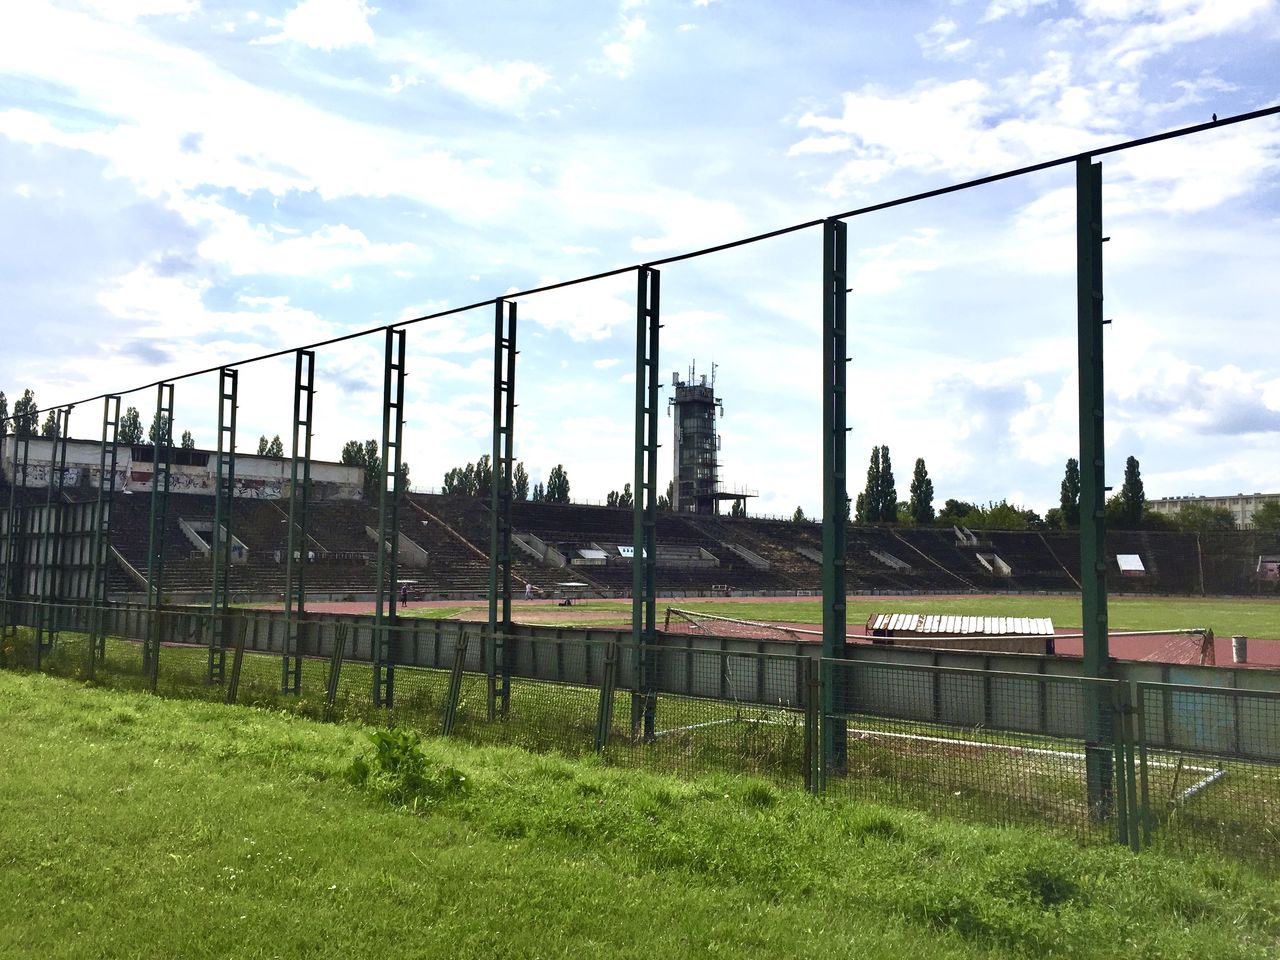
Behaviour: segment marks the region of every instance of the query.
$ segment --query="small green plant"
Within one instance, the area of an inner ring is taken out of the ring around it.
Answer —
[[[371,754],[354,759],[345,774],[346,781],[354,786],[368,790],[388,803],[418,812],[433,804],[466,793],[467,777],[455,767],[434,762],[423,753],[419,736],[409,729],[377,729],[368,735],[374,749]]]

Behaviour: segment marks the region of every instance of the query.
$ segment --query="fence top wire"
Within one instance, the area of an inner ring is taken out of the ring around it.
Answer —
[[[381,326],[372,327],[311,344],[292,347],[214,366],[142,385],[117,393],[105,393],[72,402],[36,410],[34,416],[53,410],[69,408],[107,398],[116,398],[182,380],[308,350],[313,350],[386,331],[526,297],[709,255],[806,230],[830,221],[843,220],[958,192],[1138,147],[1280,114],[1280,104],[1257,110],[1112,144],[905,196],[786,226],[765,232],[659,259],[615,268],[589,275],[513,292]],[[0,423],[16,419],[12,414]]]

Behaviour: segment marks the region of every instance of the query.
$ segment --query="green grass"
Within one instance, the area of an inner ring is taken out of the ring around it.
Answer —
[[[1220,636],[1240,634],[1256,638],[1280,639],[1280,599],[1167,598],[1125,597],[1108,597],[1109,626],[1115,631],[1210,627]],[[874,613],[926,613],[1012,617],[1050,617],[1057,627],[1079,627],[1081,623],[1080,599],[1076,597],[1021,595],[952,598],[906,597],[857,598],[848,600],[848,623],[861,625]],[[685,607],[714,615],[764,621],[821,623],[821,599],[794,602],[762,601],[723,602],[695,600],[664,600],[664,606]]]
[[[1275,884],[1235,863],[1076,846],[1036,830],[973,827],[843,800],[820,801],[749,778],[706,778],[688,782],[586,762],[437,740],[423,744],[430,769],[457,768],[467,787],[408,812],[344,781],[352,759],[370,751],[364,727],[318,724],[280,713],[104,691],[44,677],[0,674],[0,956],[16,958],[269,957],[867,957],[993,958],[1038,957],[1260,958],[1273,956],[1280,941],[1280,899]]]

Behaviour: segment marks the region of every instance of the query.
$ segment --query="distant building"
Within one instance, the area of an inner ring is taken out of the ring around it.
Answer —
[[[1241,493],[1231,496],[1184,496],[1147,500],[1146,509],[1155,513],[1170,515],[1178,513],[1184,506],[1190,505],[1207,507],[1211,509],[1226,509],[1230,511],[1240,529],[1252,528],[1253,513],[1264,504],[1270,502],[1280,501],[1280,493],[1263,493],[1245,494]]]
[[[54,454],[53,441],[45,437],[31,438],[25,445],[10,434],[0,444],[0,475],[17,487],[47,488]],[[290,496],[291,459],[237,453],[235,460],[235,495],[242,498],[283,499]],[[170,492],[202,495],[215,495],[216,451],[175,447],[171,449]],[[313,499],[354,499],[362,497],[363,469],[338,463],[311,460],[310,471]],[[133,493],[150,492],[155,471],[155,448],[149,444],[118,446],[115,483],[116,491]],[[68,439],[63,487],[68,490],[78,487],[96,489],[101,485],[101,442]]]
[[[712,516],[718,513],[720,501],[737,501],[745,505],[745,500],[756,495],[754,491],[726,489],[719,480],[719,455],[721,439],[716,430],[716,410],[723,416],[723,402],[715,394],[715,364],[709,379],[706,374],[698,376],[694,365],[690,366],[687,380],[681,380],[677,371],[671,377],[675,395],[668,401],[674,414],[672,510]]]

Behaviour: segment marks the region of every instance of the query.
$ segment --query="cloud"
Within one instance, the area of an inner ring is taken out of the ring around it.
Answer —
[[[421,261],[423,253],[412,243],[374,243],[362,231],[344,224],[324,225],[306,234],[254,223],[246,216],[236,213],[210,197],[189,201],[175,201],[172,205],[191,225],[204,229],[205,237],[198,246],[199,255],[209,262],[225,265],[233,275],[264,274],[307,276],[336,272],[354,267],[398,265],[410,260]]]
[[[252,40],[253,44],[270,44],[292,42],[328,52],[355,46],[366,46],[374,44],[374,33],[367,20],[378,11],[363,0],[304,0],[289,11],[281,21],[267,21],[272,25],[281,27],[280,32]]]
[[[915,38],[924,56],[928,59],[940,60],[959,59],[970,49],[972,41],[967,38],[956,38],[957,24],[948,18],[943,18],[934,24],[926,31],[916,34]]]
[[[442,210],[457,220],[506,216],[525,179],[517,164],[503,170],[483,155],[459,156],[437,145],[431,137],[395,126],[351,119],[297,97],[246,82],[200,54],[158,42],[144,32],[128,30],[31,0],[17,28],[0,32],[0,60],[10,72],[65,89],[77,105],[73,117],[63,120],[17,108],[0,112],[0,135],[25,143],[85,151],[108,160],[110,175],[128,178],[147,196],[177,195],[215,187],[249,195],[262,190],[274,195],[314,192],[322,198],[390,196]],[[360,144],[360,150],[335,149],[334,144]],[[193,133],[199,136],[199,150],[191,151]]]
[[[627,10],[639,5],[624,0],[621,6],[618,26],[609,35],[601,49],[606,67],[621,79],[625,79],[631,74],[634,64],[634,50],[649,36],[646,20],[638,15],[628,15]]]
[[[1058,0],[991,0],[982,16],[982,22],[992,22],[1000,20],[1009,15],[1023,17],[1032,9],[1058,2]]]
[[[130,23],[142,17],[174,16],[186,18],[200,9],[199,0],[88,0],[88,5],[101,16],[119,22]]]
[[[1207,436],[1234,436],[1280,433],[1280,396],[1275,382],[1265,381],[1260,373],[1246,371],[1232,364],[1212,369],[1164,357],[1162,362],[1145,367],[1145,374],[1140,381],[1127,383],[1122,391],[1118,415],[1148,432],[1165,434],[1186,429]]]
[[[379,41],[374,51],[377,58],[400,68],[391,76],[387,89],[394,94],[422,84],[427,78],[481,106],[501,111],[520,112],[534,94],[553,80],[550,71],[542,65],[526,60],[484,60],[467,53],[442,49],[428,37],[418,36],[411,39],[391,38]]]

